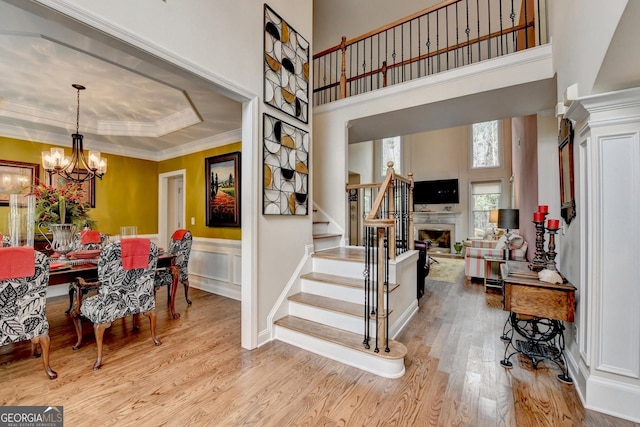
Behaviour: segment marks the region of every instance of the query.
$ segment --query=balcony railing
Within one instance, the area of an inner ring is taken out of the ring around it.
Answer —
[[[448,0],[348,41],[343,35],[341,43],[313,56],[313,71],[314,79],[313,102],[316,106],[347,97],[369,92],[378,89],[533,47],[547,42],[546,0]]]

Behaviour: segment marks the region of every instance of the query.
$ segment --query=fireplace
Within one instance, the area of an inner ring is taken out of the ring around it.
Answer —
[[[452,229],[443,228],[440,224],[436,227],[432,228],[422,228],[418,230],[418,239],[424,241],[431,241],[431,251],[447,252],[451,252],[451,239]]]
[[[453,244],[459,239],[458,235],[461,225],[461,213],[452,211],[442,211],[440,212],[414,212],[414,235],[416,240],[432,240],[434,247],[431,251],[448,252],[453,252]]]

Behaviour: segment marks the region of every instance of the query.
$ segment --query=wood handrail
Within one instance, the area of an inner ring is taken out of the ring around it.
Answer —
[[[504,30],[498,31],[450,46],[412,58],[396,63],[391,64],[385,63],[380,67],[364,73],[352,77],[346,78],[346,83],[350,83],[381,73],[386,77],[386,73],[391,69],[398,68],[433,57],[457,50],[498,37],[507,35],[531,28],[535,26],[535,22],[532,20],[527,23],[518,25]],[[315,88],[314,92],[326,90],[332,87],[340,86],[341,82],[335,82],[328,85]],[[338,47],[343,46],[338,44]]]
[[[388,162],[391,164],[388,166],[386,178],[381,185],[380,189],[368,215],[367,215],[366,219],[375,219],[382,206],[382,203],[391,185],[393,178],[394,174],[393,167],[393,162]]]
[[[434,5],[392,22],[388,24],[354,38],[347,41],[343,36],[343,41],[339,44],[313,55],[313,59],[316,59],[327,54],[335,52],[343,48],[343,46],[349,46],[374,35],[378,34],[405,23],[419,17],[446,7],[452,4],[463,1],[461,0],[448,0],[441,3]]]

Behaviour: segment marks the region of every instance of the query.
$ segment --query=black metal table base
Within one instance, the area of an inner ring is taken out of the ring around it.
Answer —
[[[564,324],[559,320],[526,316],[522,317],[515,313],[510,313],[504,326],[500,339],[507,343],[503,359],[499,363],[506,368],[513,368],[510,358],[516,354],[523,354],[531,360],[535,369],[542,360],[549,360],[561,369],[562,373],[557,376],[559,380],[570,385],[574,382],[569,375],[564,354]]]

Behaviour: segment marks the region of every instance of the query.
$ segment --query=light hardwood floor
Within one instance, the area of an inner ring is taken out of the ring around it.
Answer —
[[[106,331],[103,367],[98,371],[92,371],[96,348],[91,325],[84,323],[84,346],[74,352],[75,333],[71,320],[63,313],[68,301],[63,297],[50,300],[48,306],[52,340],[51,365],[60,374],[57,380],[48,380],[40,360],[31,359],[29,342],[0,347],[0,405],[64,405],[65,426],[187,426],[292,425],[325,426],[638,426],[632,423],[586,410],[581,405],[574,387],[562,383],[556,379],[558,369],[541,364],[537,371],[523,359],[517,360],[512,371],[499,366],[504,346],[499,339],[506,313],[499,309],[499,295],[483,293],[482,284],[466,283],[463,276],[458,284],[429,283],[418,314],[397,339],[407,345],[406,374],[400,379],[384,379],[277,341],[248,352],[240,347],[240,302],[192,289],[190,293],[194,305],[187,308],[180,290],[175,308],[183,315],[179,320],[171,320],[166,304],[166,292],[158,292],[158,335],[163,345],[154,348],[145,317],[141,317],[141,331],[131,332],[131,319],[117,321]]]

